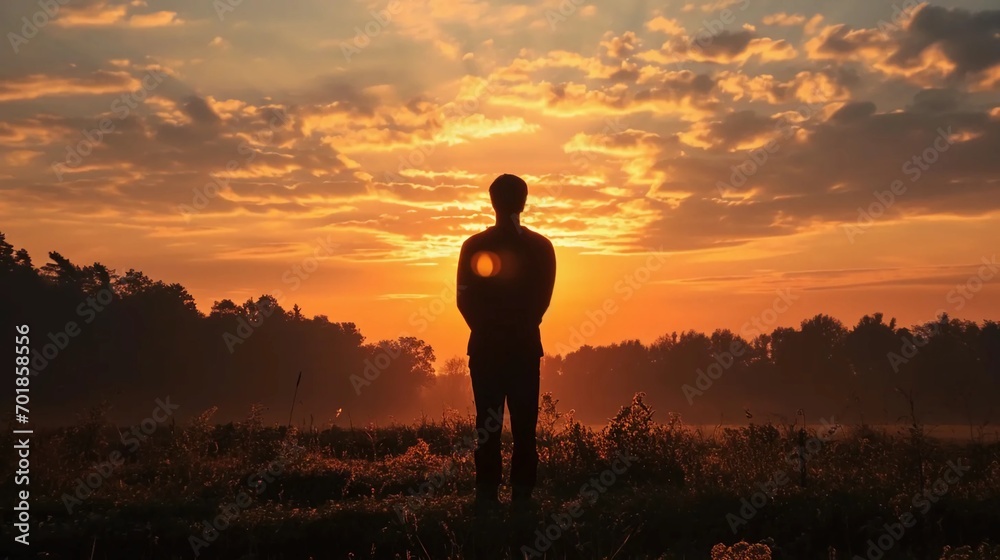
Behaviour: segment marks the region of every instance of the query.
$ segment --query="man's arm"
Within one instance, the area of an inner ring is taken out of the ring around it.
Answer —
[[[540,276],[540,284],[536,293],[537,297],[532,312],[538,323],[540,323],[550,304],[553,292],[556,273],[556,263],[554,249],[550,241],[543,238],[542,246],[540,250],[541,254],[540,263],[541,267]]]
[[[470,329],[475,330],[483,315],[481,307],[474,292],[472,283],[473,273],[471,266],[471,252],[468,240],[462,246],[458,262],[457,281],[456,289],[457,293],[457,306]]]

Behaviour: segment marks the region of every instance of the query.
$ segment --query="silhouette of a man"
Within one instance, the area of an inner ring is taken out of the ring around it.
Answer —
[[[457,281],[457,304],[471,331],[468,347],[469,364],[476,408],[477,447],[474,455],[476,471],[477,503],[497,502],[502,470],[501,451],[501,434],[505,399],[509,411],[514,446],[511,464],[512,500],[523,502],[529,500],[536,481],[538,458],[536,447],[536,428],[538,413],[540,359],[543,354],[539,326],[550,303],[555,279],[555,256],[551,242],[543,236],[520,225],[519,218],[526,202],[527,184],[516,175],[502,174],[491,185],[489,191],[496,218],[496,225],[465,240],[459,257]]]

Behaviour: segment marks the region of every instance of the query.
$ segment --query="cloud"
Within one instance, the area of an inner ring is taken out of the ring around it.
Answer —
[[[160,11],[151,13],[131,15],[128,20],[128,27],[143,28],[164,27],[183,24],[184,22],[178,16],[177,12],[167,11]]]
[[[845,123],[870,117],[875,114],[877,109],[875,104],[871,102],[866,101],[864,102],[846,103],[830,116],[830,120],[840,123]]]
[[[927,87],[936,87],[966,81],[976,90],[993,90],[1000,82],[1000,10],[973,12],[955,8],[945,8],[923,4],[913,12],[902,28],[887,27],[883,29],[871,28],[853,29],[844,24],[828,25],[805,44],[810,58],[817,60],[852,60],[866,63],[874,70],[893,76],[899,76],[915,84]]]
[[[767,15],[762,18],[762,22],[764,25],[785,26],[796,26],[804,24],[807,20],[805,16],[800,14],[790,14],[782,12]]]
[[[35,150],[13,150],[3,153],[5,164],[12,167],[19,167],[27,165],[39,158],[39,156],[43,155],[43,152]]]
[[[718,75],[718,85],[720,90],[731,95],[734,100],[765,101],[771,104],[780,104],[801,101],[807,103],[824,103],[850,98],[849,90],[828,74],[805,71],[799,72],[791,80],[781,81],[770,74],[761,74],[752,76],[739,72],[724,71]]]
[[[59,14],[54,24],[61,27],[77,27],[113,25],[124,21],[128,9],[126,5],[120,4],[111,4],[106,1],[92,1],[88,2],[71,3],[61,7]]]
[[[580,71],[582,77],[599,80],[634,81],[638,76],[638,66],[626,60],[614,60],[612,65],[605,63],[598,57],[588,57],[579,53],[562,50],[554,50],[544,54],[538,54],[526,51],[507,65],[495,69],[491,74],[491,78],[502,81],[530,81],[542,72],[552,69],[571,69]],[[638,45],[638,40],[633,33],[627,32],[621,36],[606,33],[599,45],[606,50],[608,58],[621,59],[628,58]]]
[[[479,29],[488,29],[495,34],[508,34],[526,21],[545,21],[541,6],[530,7],[522,4],[496,4],[482,0],[417,0],[413,2],[398,2],[402,7],[392,18],[387,27],[388,32],[431,45],[439,54],[456,61],[464,52],[456,28]],[[384,9],[381,4],[375,9]]]
[[[744,63],[755,57],[761,62],[774,62],[794,59],[798,54],[792,44],[785,40],[757,36],[756,32],[750,29],[743,29],[739,31],[725,30],[711,36],[705,35],[692,38],[687,36],[671,38],[657,50],[645,51],[637,55],[639,59],[662,64],[679,63],[689,61],[721,64]]]
[[[684,36],[686,33],[684,26],[678,20],[661,16],[656,16],[645,23],[645,28],[651,31],[656,31],[672,35]]]
[[[629,31],[619,36],[612,36],[602,41],[600,45],[606,49],[607,56],[613,58],[622,59],[631,56],[640,43],[639,40],[634,32]]]
[[[952,76],[956,77],[985,72],[1000,65],[1000,10],[991,10],[973,13],[962,9],[925,5],[916,11],[897,43],[897,48],[888,62],[899,67],[907,67],[918,61],[929,48],[936,45],[953,65]]]
[[[892,41],[887,35],[874,28],[854,29],[845,24],[834,24],[823,27],[817,36],[810,39],[805,45],[811,60],[871,60],[883,57],[892,49]]]
[[[12,148],[34,148],[47,146],[52,144],[63,135],[69,133],[72,129],[61,119],[51,116],[40,116],[21,120],[14,120],[6,122],[0,122],[0,146]]]
[[[139,89],[142,84],[129,73],[124,71],[113,71],[99,70],[83,77],[64,77],[42,74],[33,74],[0,82],[0,102],[37,99],[43,97],[57,96],[96,95],[121,92]]]
[[[182,112],[190,118],[194,122],[198,124],[215,124],[219,122],[220,118],[208,104],[204,99],[196,96],[190,96],[181,107]]]
[[[641,86],[622,83],[591,88],[585,84],[572,82],[556,83],[541,82],[532,84],[516,84],[503,88],[489,98],[490,103],[533,109],[549,115],[567,118],[577,116],[607,116],[648,112],[676,115],[684,119],[696,119],[715,111],[718,102],[714,94],[715,82],[706,75],[686,71],[658,72],[651,78],[643,81]]]
[[[746,150],[760,146],[781,135],[780,120],[771,117],[761,115],[751,110],[746,110],[728,114],[715,121],[700,121],[694,124],[691,128],[680,135],[681,140],[689,146],[727,151]]]
[[[121,26],[141,29],[179,25],[185,23],[175,11],[160,11],[145,13],[130,13],[129,6],[124,4],[113,4],[104,0],[87,0],[89,1],[74,2],[61,7],[57,17],[54,22],[55,26],[71,28],[82,27]],[[131,3],[133,7],[142,5],[135,3]]]
[[[1000,66],[989,69],[976,75],[972,80],[970,87],[971,91],[996,91],[1000,90]]]
[[[257,41],[244,41],[238,26],[222,39],[217,29],[190,28],[192,45],[208,53],[228,47],[230,39],[257,60],[274,62],[271,44],[293,36],[280,58],[293,66],[279,79],[262,70],[253,76],[222,65],[186,65],[169,86],[150,95],[58,183],[50,170],[108,111],[100,96],[136,89],[135,70],[165,59],[191,60],[170,41],[135,44],[133,33],[104,33],[118,58],[99,73],[64,66],[20,76],[12,65],[0,81],[4,115],[0,120],[0,159],[6,166],[0,181],[8,206],[44,208],[48,218],[83,223],[94,216],[163,238],[230,240],[253,223],[264,234],[301,228],[329,228],[343,233],[347,258],[408,260],[453,254],[456,240],[491,220],[484,190],[500,161],[516,162],[530,183],[536,223],[566,246],[603,254],[665,249],[706,250],[828,229],[851,223],[879,190],[905,175],[903,165],[926,148],[938,128],[952,127],[955,143],[885,215],[885,224],[944,216],[979,216],[1000,210],[996,186],[1000,109],[990,105],[1000,74],[992,56],[994,21],[983,13],[945,10],[931,20],[922,9],[896,31],[837,24],[832,14],[771,13],[760,32],[747,22],[712,36],[686,34],[703,12],[739,8],[740,2],[694,5],[676,20],[655,11],[625,18],[609,7],[607,25],[580,19],[570,33],[538,34],[532,29],[558,1],[530,5],[424,0],[387,23],[378,38],[391,54],[368,52],[364,63],[334,68],[319,78],[301,69],[315,63],[311,28],[300,21],[287,28],[246,17]],[[189,20],[188,12],[135,13],[143,6],[90,2],[67,10],[62,26],[163,26]],[[176,210],[213,179],[226,183],[203,211],[186,224]],[[775,140],[777,149],[742,184],[730,179],[754,149]],[[364,25],[374,4],[345,13],[339,33]],[[233,259],[255,258],[230,244],[219,250]],[[288,117],[282,126],[269,131],[269,122],[278,111]],[[623,124],[612,131],[597,132],[612,116]],[[789,134],[777,136],[778,123],[786,123]],[[54,29],[73,44],[76,34]],[[455,56],[455,64],[426,64]],[[720,194],[719,183],[732,183],[731,190]]]
[[[960,108],[961,102],[960,95],[958,91],[951,89],[939,89],[931,88],[929,89],[924,89],[916,93],[912,103],[907,110],[911,112],[939,113],[952,112]]]
[[[705,13],[719,12],[723,10],[740,4],[739,9],[744,9],[749,5],[749,0],[716,0],[697,4],[693,3],[687,3],[682,6],[681,12],[688,13],[698,10]]]
[[[739,151],[724,159],[693,151],[680,155],[668,151],[660,154],[655,168],[696,194],[685,199],[650,231],[644,246],[653,247],[669,239],[672,247],[704,247],[728,243],[744,243],[751,239],[787,235],[824,227],[857,224],[860,209],[868,208],[876,199],[874,193],[884,191],[895,181],[901,181],[905,190],[876,222],[887,224],[924,216],[983,216],[1000,211],[1000,194],[993,185],[1000,171],[1000,162],[988,155],[1000,151],[1000,124],[985,113],[967,110],[880,112],[870,102],[858,102],[842,106],[832,118],[807,120],[796,125],[802,133],[779,139],[775,150],[750,173],[736,174],[737,169],[748,170],[749,154]],[[712,150],[734,146],[767,130],[766,116],[738,112],[731,117],[708,123],[697,123],[690,133],[702,137]],[[913,159],[928,154],[942,130],[949,131],[946,151],[931,154],[934,164]],[[735,190],[733,197],[720,197],[720,182]]]

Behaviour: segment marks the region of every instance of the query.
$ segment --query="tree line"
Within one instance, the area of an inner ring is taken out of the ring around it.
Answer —
[[[269,421],[311,425],[363,425],[373,420],[408,423],[418,416],[439,417],[443,407],[473,410],[465,357],[454,357],[437,366],[434,349],[418,337],[367,341],[353,322],[331,322],[326,315],[306,316],[298,305],[285,309],[267,293],[240,303],[227,299],[214,302],[207,314],[200,311],[184,286],[153,279],[132,268],[122,274],[99,263],[79,266],[57,252],[49,252],[47,264],[36,267],[27,251],[15,249],[0,232],[0,318],[6,326],[25,323],[30,326],[33,418],[40,423],[65,424],[92,407],[109,404],[113,418],[126,424],[142,420],[155,399],[170,396],[181,419],[218,406],[217,420],[241,418],[254,403],[262,404]],[[978,425],[997,418],[997,396],[1000,392],[1000,326],[994,321],[972,322],[943,316],[923,324],[903,328],[877,312],[848,327],[829,315],[818,315],[793,328],[780,327],[747,340],[725,328],[709,334],[692,331],[667,334],[647,345],[635,339],[603,346],[584,345],[563,355],[545,356],[542,361],[542,391],[552,391],[563,410],[573,409],[575,418],[588,423],[602,423],[640,390],[658,410],[678,412],[686,422],[705,423],[832,417],[879,423],[917,420]]]

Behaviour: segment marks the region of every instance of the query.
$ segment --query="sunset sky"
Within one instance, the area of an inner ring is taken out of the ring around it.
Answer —
[[[440,360],[464,352],[468,333],[454,302],[455,265],[463,239],[493,223],[487,188],[500,172],[521,175],[530,187],[523,223],[553,240],[558,262],[555,296],[541,330],[548,353],[637,337],[647,343],[672,330],[790,326],[822,311],[853,325],[862,314],[881,311],[906,325],[931,320],[941,309],[966,320],[1000,319],[1000,49],[1000,14],[993,0],[969,0],[923,4],[882,1],[723,0],[706,2],[417,0],[412,2],[229,0],[132,1],[70,0],[49,15],[34,1],[0,3],[5,41],[0,67],[0,231],[42,266],[53,249],[80,265],[99,261],[123,274],[129,267],[188,288],[204,312],[223,297],[241,301],[281,289],[281,305],[356,323],[369,340],[415,334],[433,345]]]

